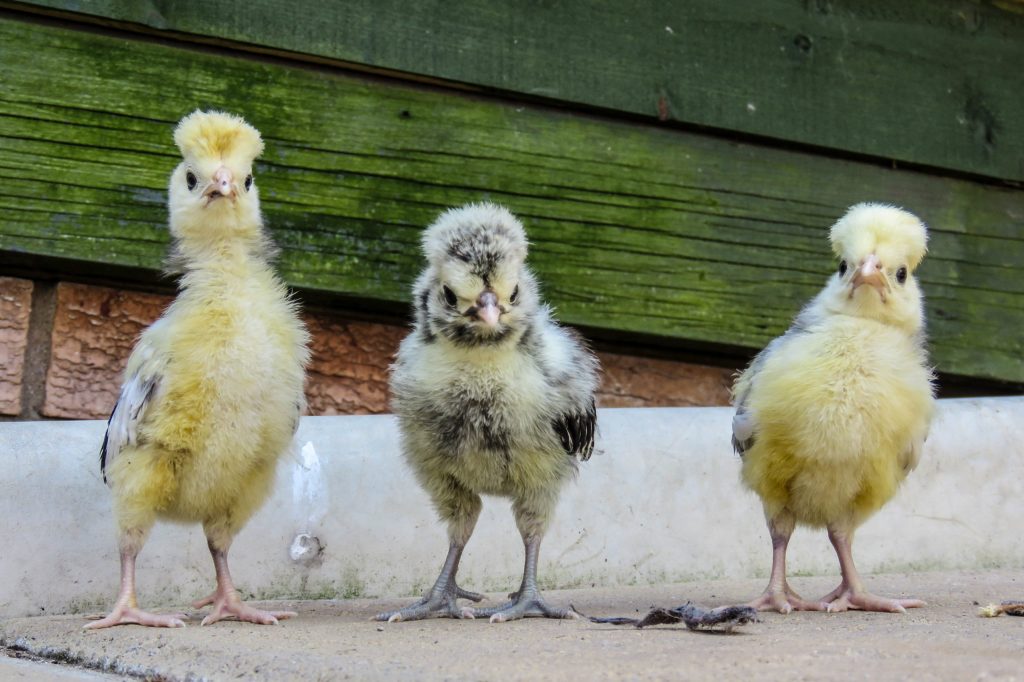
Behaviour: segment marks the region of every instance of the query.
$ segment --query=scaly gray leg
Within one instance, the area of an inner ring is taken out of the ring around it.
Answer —
[[[532,535],[524,538],[525,552],[525,562],[523,580],[518,591],[510,595],[511,601],[501,606],[483,609],[470,609],[473,617],[488,617],[491,622],[504,622],[526,617],[542,617],[564,619],[574,619],[580,616],[570,608],[560,609],[550,607],[541,596],[536,584],[536,573],[540,542],[540,536]]]
[[[377,614],[374,620],[392,622],[421,619],[429,617],[473,618],[473,612],[469,607],[458,607],[457,598],[463,598],[478,602],[484,599],[483,595],[464,590],[456,584],[455,577],[464,546],[452,542],[442,569],[434,585],[421,600],[410,606],[399,610]]]

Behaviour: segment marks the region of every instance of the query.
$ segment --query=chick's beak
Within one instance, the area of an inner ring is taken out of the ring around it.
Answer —
[[[887,285],[881,265],[876,255],[872,254],[864,259],[858,267],[853,276],[852,281],[852,288],[855,290],[862,285],[868,285],[874,288],[884,297]]]
[[[227,168],[222,166],[214,173],[209,185],[204,193],[208,200],[208,202],[220,197],[224,197],[234,199],[236,195],[232,172]]]
[[[497,296],[493,291],[487,290],[480,294],[475,305],[475,311],[476,317],[490,327],[494,327],[498,324],[501,311],[498,302]]]

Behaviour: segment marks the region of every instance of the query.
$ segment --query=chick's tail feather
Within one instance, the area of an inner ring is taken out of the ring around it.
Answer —
[[[725,606],[708,609],[689,603],[682,606],[671,608],[654,607],[643,619],[620,617],[601,618],[584,616],[594,623],[621,625],[633,625],[638,628],[654,625],[684,623],[690,630],[713,629],[730,632],[736,627],[759,621],[756,609],[748,606]],[[574,611],[583,615],[573,606]]]

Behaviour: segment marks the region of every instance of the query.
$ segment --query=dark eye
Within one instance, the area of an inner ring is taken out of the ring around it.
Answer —
[[[516,304],[519,298],[519,287],[520,286],[516,285],[509,299],[511,304]]]
[[[189,170],[186,174],[186,178],[187,188],[191,191],[196,187],[197,183],[197,179],[194,173]]]
[[[453,308],[457,305],[458,300],[456,295],[449,287],[445,285],[442,290],[445,301],[447,305]]]
[[[842,260],[839,265],[839,270],[838,270],[840,277],[845,276],[848,268],[846,260]]]
[[[898,269],[896,274],[896,278],[899,284],[904,284],[907,278],[908,272],[906,267],[904,265]]]
[[[251,187],[253,182],[253,177],[250,173],[245,179],[244,184],[245,191],[249,191]]]

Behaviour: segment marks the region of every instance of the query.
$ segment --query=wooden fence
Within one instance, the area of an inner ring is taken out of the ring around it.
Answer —
[[[934,362],[946,375],[1024,385],[1024,3],[938,0],[772,0],[608,3],[579,0],[404,2],[397,0],[326,2],[137,0],[68,2],[0,3],[0,272],[100,273],[123,281],[154,279],[166,247],[166,181],[178,158],[170,136],[175,121],[198,106],[239,112],[262,131],[268,147],[256,170],[266,217],[282,250],[281,269],[291,286],[340,306],[401,316],[419,264],[418,232],[445,207],[481,198],[505,203],[525,220],[532,244],[531,258],[560,317],[600,339],[692,351],[747,355],[782,330],[834,267],[826,230],[849,204],[864,200],[892,202],[919,214],[931,227],[930,254],[922,268]]]

